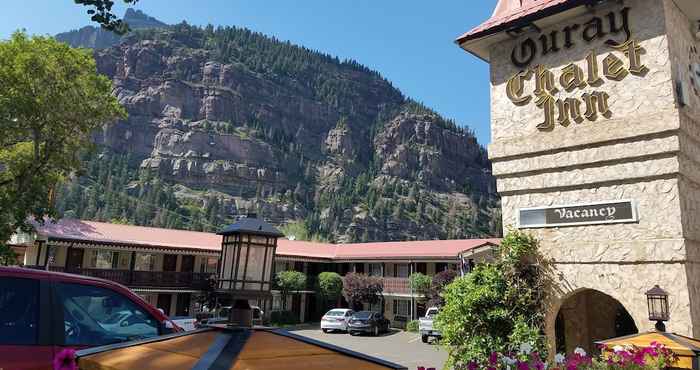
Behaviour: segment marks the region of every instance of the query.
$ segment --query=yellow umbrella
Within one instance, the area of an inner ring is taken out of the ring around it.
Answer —
[[[658,331],[651,331],[649,332],[636,334],[595,342],[598,344],[605,345],[609,347],[620,346],[635,346],[641,348],[649,347],[652,342],[656,342],[662,344],[672,351],[678,356],[678,360],[673,364],[674,368],[683,369],[693,369],[700,370],[700,340],[684,336],[677,334]]]
[[[98,347],[77,351],[76,355],[80,370],[132,370],[136,369],[163,370],[310,370],[332,369],[337,370],[368,370],[407,369],[402,366],[277,329],[246,329],[219,327],[210,327],[204,329],[143,340]]]

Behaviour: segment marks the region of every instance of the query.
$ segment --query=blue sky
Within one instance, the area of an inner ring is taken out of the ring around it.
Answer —
[[[472,128],[482,144],[490,143],[488,64],[458,48],[453,42],[456,37],[489,17],[497,0],[358,0],[346,1],[296,0],[140,0],[135,7],[166,23],[177,23],[183,20],[195,25],[230,25],[243,26],[269,35],[343,58],[351,58],[380,72],[407,95],[426,104],[444,115]],[[15,30],[22,28],[33,34],[53,34],[91,24],[84,8],[74,4],[72,0],[4,1],[0,19],[0,38],[6,38]],[[126,8],[119,2],[117,12],[121,15]]]

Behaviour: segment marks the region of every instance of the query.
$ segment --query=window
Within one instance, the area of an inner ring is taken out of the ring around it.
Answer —
[[[276,273],[278,272],[287,271],[288,270],[288,266],[286,262],[282,261],[276,261],[275,264],[275,268],[274,272]]]
[[[101,269],[116,269],[118,264],[118,253],[116,252],[105,250],[96,250],[93,255],[93,261],[92,265],[96,268]]]
[[[394,267],[394,273],[395,277],[399,277],[406,278],[409,276],[409,265],[407,264],[396,264]]]
[[[200,272],[215,273],[216,273],[217,269],[218,262],[218,258],[214,257],[209,257],[207,258],[203,258],[201,264],[200,268]]]
[[[137,253],[135,257],[135,270],[140,271],[153,271],[155,266],[155,256],[152,254],[145,254]]]
[[[48,261],[47,262],[48,265],[55,265],[56,263],[58,248],[55,246],[48,246],[47,257]]]
[[[281,296],[277,295],[275,295],[273,296],[272,309],[275,310],[281,310],[282,308],[282,300]]]
[[[35,280],[16,278],[0,278],[0,344],[9,345],[32,345],[37,343],[39,295],[39,282]]]
[[[408,317],[410,314],[410,301],[408,300],[404,300],[398,299],[393,301],[393,309],[394,315],[396,315]]]
[[[435,266],[435,272],[438,273],[444,271],[448,269],[448,264],[446,263],[436,263]]]
[[[86,285],[59,283],[56,287],[57,297],[62,307],[65,332],[65,345],[81,345],[96,346],[152,337],[159,335],[158,322],[146,311],[124,296],[108,289]]]
[[[371,263],[369,267],[369,275],[372,276],[377,276],[381,277],[383,272],[382,265],[381,263]]]

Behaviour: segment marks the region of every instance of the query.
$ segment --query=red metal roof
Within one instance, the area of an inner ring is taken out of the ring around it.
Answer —
[[[392,242],[378,242],[346,244],[337,244],[335,259],[345,260],[362,259],[403,259],[415,257],[428,259],[432,257],[439,258],[456,258],[459,253],[482,246],[489,244],[496,245],[500,243],[500,239],[468,239],[464,240],[438,240],[416,241]]]
[[[43,225],[35,225],[40,236],[53,239],[138,246],[156,248],[190,250],[199,250],[205,252],[216,252],[220,250],[221,236],[211,233],[107,223],[69,219],[62,219],[56,223],[48,221]],[[404,259],[415,257],[455,258],[459,252],[490,244],[499,244],[499,239],[436,240],[422,241],[361,243],[349,244],[337,244],[302,241],[292,241],[281,237],[278,241],[277,254],[283,256],[341,260],[378,259]]]
[[[537,18],[548,14],[560,12],[578,5],[592,1],[580,0],[499,0],[493,14],[487,21],[458,37],[456,41],[459,44],[510,28],[526,18]]]

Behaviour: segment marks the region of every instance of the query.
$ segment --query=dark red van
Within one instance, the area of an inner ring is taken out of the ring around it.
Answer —
[[[122,285],[106,280],[76,275],[12,267],[0,267],[0,370],[51,370],[54,356],[64,348],[78,349],[152,337],[181,330],[163,314]]]

